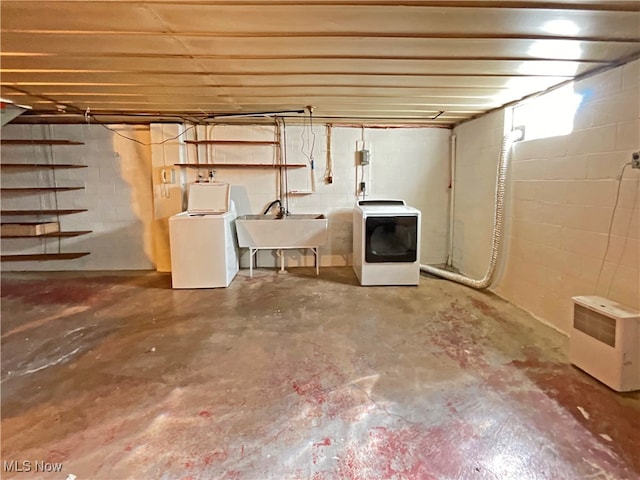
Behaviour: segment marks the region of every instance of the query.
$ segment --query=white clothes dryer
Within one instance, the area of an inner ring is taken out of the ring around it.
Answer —
[[[408,206],[401,200],[360,200],[356,205],[353,216],[353,268],[361,285],[418,285],[420,276],[420,247],[421,211]]]

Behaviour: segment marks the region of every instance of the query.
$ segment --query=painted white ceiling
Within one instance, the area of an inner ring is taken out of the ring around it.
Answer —
[[[2,21],[1,97],[33,107],[35,113],[80,112],[123,114],[173,115],[194,118],[243,113],[298,110],[313,104],[315,117],[338,122],[419,123],[448,126],[573,78],[640,55],[640,1],[530,1],[314,0],[303,2],[284,0],[162,0],[140,1],[102,0],[1,0]]]

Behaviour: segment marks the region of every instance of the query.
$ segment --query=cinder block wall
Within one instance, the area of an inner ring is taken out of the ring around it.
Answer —
[[[443,263],[446,255],[449,172],[449,142],[450,130],[438,128],[359,128],[333,127],[331,133],[331,157],[333,165],[333,183],[327,184],[324,180],[327,167],[327,129],[325,125],[314,125],[315,140],[314,151],[315,170],[308,166],[313,140],[309,126],[288,125],[286,129],[287,163],[308,165],[304,167],[288,169],[288,191],[306,192],[313,189],[315,177],[315,193],[290,195],[289,210],[293,213],[325,213],[329,221],[329,243],[320,250],[322,265],[350,265],[352,261],[352,211],[357,199],[356,192],[362,177],[361,167],[357,167],[356,151],[362,148],[362,137],[371,153],[371,164],[364,169],[368,198],[393,198],[401,199],[423,211],[422,242],[422,262],[427,263]],[[196,180],[198,169],[175,168],[175,183],[163,186],[161,171],[181,162],[256,163],[274,163],[276,150],[273,146],[232,145],[197,146],[184,144],[183,139],[252,140],[274,140],[274,126],[240,126],[220,125],[203,127],[189,131],[184,137],[153,146],[154,203],[156,212],[156,252],[163,252],[158,257],[158,269],[168,271],[170,266],[167,218],[184,208],[184,195],[188,184]],[[214,168],[216,180],[232,184],[232,196],[239,215],[261,213],[270,202],[278,197],[278,169],[240,168]],[[163,142],[179,134],[181,125],[152,125],[151,130],[154,143]],[[287,266],[313,265],[313,256],[296,250],[286,251]],[[276,266],[277,258],[274,252],[259,252],[258,266]],[[245,251],[241,258],[241,266],[248,267],[248,256]],[[198,171],[206,177],[208,168]]]
[[[582,102],[575,116],[573,132],[568,135],[545,138],[518,143],[513,149],[507,242],[502,275],[493,287],[497,293],[565,332],[570,329],[572,314],[571,296],[597,294],[640,309],[639,224],[640,171],[626,168],[607,252],[607,234],[612,216],[618,177],[624,164],[630,161],[632,152],[640,149],[640,60],[575,83],[574,90],[582,95]],[[477,249],[469,242],[457,241],[456,265],[465,272],[477,275],[485,268],[488,257],[487,239],[491,236],[491,217],[485,213],[472,226],[463,220],[453,238],[463,229],[463,239],[472,227],[475,236],[482,236],[482,248]],[[455,131],[460,141],[499,145],[500,112],[463,125]],[[456,206],[473,201],[485,205],[489,203],[494,179],[472,182],[472,177],[463,178],[458,190],[464,198]],[[498,155],[477,155],[471,150],[458,150],[458,170],[478,162],[495,164]]]
[[[504,130],[505,112],[501,110],[455,128],[456,142],[456,179],[453,238],[453,264],[463,272],[473,278],[482,278],[487,270],[489,257],[491,250],[491,231],[494,211],[497,164]]]
[[[1,132],[3,139],[36,139],[53,138],[84,142],[81,146],[2,146],[2,163],[39,163],[82,164],[88,168],[74,169],[61,169],[51,170],[2,170],[2,187],[43,186],[80,186],[85,189],[52,193],[3,193],[2,198],[2,209],[87,209],[87,212],[59,216],[61,231],[93,231],[87,235],[69,238],[2,239],[2,254],[76,252],[90,252],[90,255],[72,260],[2,262],[3,271],[97,270],[154,269],[155,265],[152,231],[153,210],[151,188],[151,153],[149,148],[125,139],[99,125],[10,125],[3,126]],[[119,133],[146,143],[150,142],[149,127],[111,125]],[[22,217],[3,217],[3,222],[37,222],[40,217],[26,216]],[[55,216],[46,219],[56,220]]]
[[[88,208],[87,212],[60,217],[62,230],[93,230],[90,235],[61,239],[2,239],[2,253],[21,253],[58,252],[87,251],[92,254],[75,260],[2,263],[3,270],[103,270],[154,269],[170,271],[168,217],[185,209],[186,186],[197,178],[198,170],[174,167],[175,163],[195,163],[197,159],[233,163],[274,163],[275,149],[271,146],[197,146],[184,144],[184,139],[272,140],[274,136],[273,126],[200,126],[177,138],[185,130],[183,125],[153,125],[149,127],[112,126],[120,133],[151,145],[142,145],[123,138],[98,125],[9,125],[2,128],[3,138],[56,138],[83,141],[84,145],[64,147],[3,147],[3,162],[46,163],[50,162],[86,164],[89,168],[55,171],[58,186],[85,186],[84,190],[58,193],[57,208]],[[352,260],[352,212],[362,171],[356,165],[356,151],[362,148],[362,136],[371,154],[371,165],[365,168],[367,198],[400,198],[423,211],[422,258],[423,263],[443,263],[446,255],[449,172],[449,130],[437,128],[332,128],[333,184],[323,182],[327,165],[327,128],[323,125],[315,125],[314,172],[308,166],[289,170],[288,190],[310,191],[314,175],[316,193],[290,196],[289,208],[292,213],[325,213],[329,219],[329,242],[321,251],[321,265],[350,265]],[[239,214],[260,213],[277,195],[278,169],[216,168],[216,180],[230,183]],[[287,126],[287,162],[308,165],[312,138],[308,127]],[[3,208],[56,208],[56,201],[52,194],[3,195]],[[31,171],[20,173],[2,172],[3,186],[21,186],[51,182],[50,172]],[[313,265],[313,256],[294,250],[287,252],[287,265]],[[274,252],[260,252],[259,266],[276,266],[277,257]],[[163,183],[162,171],[169,173],[169,183]],[[243,266],[249,266],[246,253],[241,260]],[[33,218],[13,218],[18,221],[29,221]],[[208,168],[199,172],[206,175]]]

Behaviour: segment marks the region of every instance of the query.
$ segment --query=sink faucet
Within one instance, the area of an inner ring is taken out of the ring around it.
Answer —
[[[278,204],[279,206],[278,213],[277,211],[276,217],[277,219],[281,219],[285,217],[287,214],[286,209],[282,206],[282,202],[278,199],[277,199],[272,202],[269,205],[264,211],[263,214],[266,215],[271,209],[274,205]]]

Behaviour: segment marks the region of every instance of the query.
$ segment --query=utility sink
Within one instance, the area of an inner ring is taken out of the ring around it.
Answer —
[[[281,263],[280,273],[285,273],[284,256],[282,249],[309,249],[313,252],[315,259],[316,274],[319,274],[319,247],[327,243],[328,235],[328,225],[327,218],[322,214],[291,214],[281,218],[267,215],[245,215],[236,218],[236,228],[239,247],[250,249],[250,276],[253,276],[254,259],[258,251],[264,249],[278,249]]]
[[[272,249],[309,248],[321,246],[326,244],[328,235],[327,230],[328,225],[327,218],[322,214],[292,214],[280,218],[268,215],[244,215],[236,218],[236,225],[239,247],[249,248]]]

